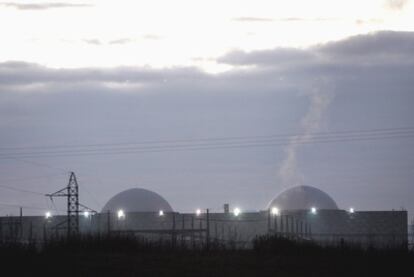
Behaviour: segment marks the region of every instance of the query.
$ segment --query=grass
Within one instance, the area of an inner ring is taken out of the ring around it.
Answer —
[[[39,248],[33,244],[23,245],[16,243],[0,243],[0,257],[2,272],[8,271],[13,273],[5,276],[193,276],[312,276],[398,276],[411,269],[414,259],[414,253],[403,249],[361,249],[354,246],[343,245],[339,247],[321,247],[309,241],[296,241],[273,236],[265,236],[256,238],[253,244],[253,249],[245,250],[226,249],[223,245],[211,244],[208,248],[204,246],[193,250],[178,243],[174,246],[170,241],[149,241],[144,239],[125,236],[83,236],[70,239],[62,239],[49,241]]]

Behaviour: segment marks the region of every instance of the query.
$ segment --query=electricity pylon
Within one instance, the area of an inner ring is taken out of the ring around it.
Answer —
[[[67,232],[68,236],[75,236],[79,234],[79,190],[77,180],[74,172],[70,172],[70,176],[69,181],[67,186],[51,194],[45,194],[52,199],[54,197],[67,197]]]

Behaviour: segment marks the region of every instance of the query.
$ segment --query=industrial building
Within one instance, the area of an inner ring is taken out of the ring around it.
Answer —
[[[195,246],[213,242],[222,243],[226,245],[243,248],[250,247],[253,239],[259,235],[274,234],[295,239],[312,240],[320,244],[355,244],[365,247],[407,247],[407,211],[371,211],[341,210],[328,194],[316,188],[307,186],[297,186],[284,191],[272,200],[265,209],[254,212],[245,212],[228,204],[223,205],[223,210],[219,212],[212,212],[207,209],[197,210],[192,213],[181,213],[173,210],[172,206],[159,194],[145,189],[135,188],[121,192],[110,199],[100,212],[78,208],[74,213],[69,211],[67,216],[54,216],[50,213],[42,216],[17,216],[0,218],[0,240],[43,241],[55,237],[70,235],[71,225],[80,234],[131,234],[143,236],[150,239],[161,239]],[[69,183],[67,194],[60,194],[68,197],[68,210],[70,206]]]

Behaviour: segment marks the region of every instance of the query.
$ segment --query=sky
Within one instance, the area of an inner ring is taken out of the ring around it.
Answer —
[[[313,185],[330,194],[342,209],[371,210],[407,209],[414,216],[414,110],[414,78],[414,3],[408,0],[330,1],[75,1],[0,1],[0,214],[18,214],[18,207],[23,206],[26,214],[42,214],[48,209],[60,214],[66,207],[63,199],[52,202],[43,196],[67,185],[69,171],[75,171],[79,182],[82,203],[99,211],[111,196],[130,187],[141,187],[160,193],[177,211],[192,211],[199,207],[221,212],[224,202],[245,210],[262,210],[279,192],[296,185]]]

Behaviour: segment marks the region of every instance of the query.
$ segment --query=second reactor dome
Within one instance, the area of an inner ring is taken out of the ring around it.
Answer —
[[[329,209],[333,210],[338,209],[338,207],[334,200],[326,193],[321,190],[314,187],[308,186],[297,186],[292,188],[285,190],[272,200],[268,206],[268,208],[276,207],[283,210],[307,210],[315,207],[318,209]]]

